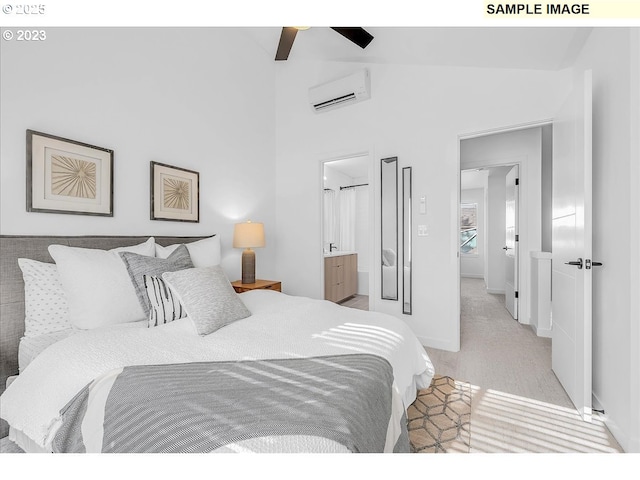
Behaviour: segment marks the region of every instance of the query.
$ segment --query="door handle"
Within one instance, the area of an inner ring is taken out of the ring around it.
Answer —
[[[593,261],[590,259],[586,259],[585,262],[585,269],[591,269],[592,266],[602,266],[602,263]]]
[[[567,265],[577,266],[579,270],[583,268],[583,262],[582,258],[578,258],[578,260],[576,261],[565,262],[566,266]]]
[[[510,248],[506,246],[502,248],[502,249],[506,251],[507,250]]]

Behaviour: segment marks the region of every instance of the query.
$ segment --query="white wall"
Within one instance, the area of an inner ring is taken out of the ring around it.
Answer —
[[[461,190],[461,203],[477,204],[477,254],[461,254],[460,259],[460,275],[464,277],[477,278],[484,278],[485,269],[486,233],[485,200],[485,189],[481,188]]]
[[[353,183],[353,178],[347,175],[342,172],[331,166],[331,162],[326,162],[324,165],[324,173],[323,177],[324,181],[324,188],[328,188],[334,190],[337,196],[339,195],[340,187],[343,186],[349,185]]]
[[[638,275],[640,264],[638,253],[638,214],[640,202],[638,188],[640,177],[638,171],[640,102],[638,96],[640,53],[640,42],[637,29],[617,28],[605,28],[593,30],[574,68],[575,79],[580,79],[585,69],[593,70],[593,259],[602,262],[604,266],[595,270],[593,276],[593,390],[596,404],[604,408],[606,423],[626,452],[640,452],[640,416],[639,412],[640,370],[639,301],[640,283]]]
[[[379,262],[370,277],[377,290],[370,300],[372,308],[401,317],[410,325],[424,344],[432,347],[455,351],[459,349],[458,227],[459,181],[458,145],[460,135],[551,118],[570,87],[567,73],[499,69],[429,67],[400,65],[284,62],[277,66],[277,215],[280,234],[278,252],[280,258],[296,258],[297,262],[279,262],[278,276],[292,288],[291,293],[319,298],[322,294],[320,262],[305,252],[320,249],[319,219],[321,191],[317,164],[323,160],[369,151],[374,157],[376,170],[371,177],[372,195],[379,195],[379,159],[398,155],[400,167],[413,166],[413,316],[402,316],[400,302],[379,300]],[[314,113],[308,103],[308,87],[366,66],[371,69],[372,99],[360,103],[320,114]],[[379,205],[375,204],[376,225],[372,228],[375,244],[379,245]],[[420,215],[417,204],[422,194],[427,198],[427,214]],[[422,224],[428,227],[428,236],[417,237],[416,230]]]
[[[537,127],[481,136],[463,140],[460,145],[460,156],[461,168],[467,169],[488,166],[498,166],[519,164],[519,196],[520,200],[518,224],[519,235],[518,282],[519,299],[518,306],[518,322],[528,325],[530,317],[530,291],[531,265],[530,252],[541,250],[541,181],[542,163],[541,159],[542,143],[541,127]],[[504,246],[504,238],[501,245],[494,243],[488,245],[494,255],[495,250]]]
[[[241,31],[232,29],[162,28],[127,29],[123,28],[49,28],[46,43],[2,42],[1,70],[2,122],[0,155],[1,189],[0,229],[2,234],[195,235],[217,233],[221,235],[223,262],[229,276],[240,278],[240,252],[231,248],[233,224],[248,219],[265,222],[267,247],[256,251],[258,277],[275,278],[275,259],[277,236],[275,220],[274,62]],[[25,132],[27,128],[115,150],[113,218],[25,212]],[[149,164],[152,160],[200,172],[200,224],[149,220]]]

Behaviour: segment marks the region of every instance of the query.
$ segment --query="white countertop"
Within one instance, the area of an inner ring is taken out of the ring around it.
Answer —
[[[334,251],[330,253],[324,253],[324,257],[330,257],[341,256],[355,254],[358,252],[352,251]]]

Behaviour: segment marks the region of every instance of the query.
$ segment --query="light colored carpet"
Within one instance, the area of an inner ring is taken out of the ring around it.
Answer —
[[[436,368],[436,373],[469,382],[485,389],[493,389],[569,408],[573,405],[551,369],[551,339],[537,336],[531,327],[519,323],[512,318],[504,305],[504,295],[487,294],[483,279],[461,278],[461,347],[459,352],[449,352],[426,348]]]
[[[484,281],[480,279],[461,278],[461,348],[459,352],[449,352],[430,348],[426,348],[438,374],[470,383],[472,392],[471,431],[470,452],[549,452],[622,452],[621,448],[599,417],[595,415],[592,424],[584,423],[551,369],[551,339],[536,336],[530,326],[520,324],[510,316],[504,305],[504,296],[486,293]]]

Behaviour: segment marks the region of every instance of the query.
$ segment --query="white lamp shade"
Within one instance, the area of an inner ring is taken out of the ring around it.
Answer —
[[[234,228],[233,247],[236,248],[247,248],[264,247],[265,243],[264,228],[262,223],[254,223],[248,220],[248,222],[236,224]]]

